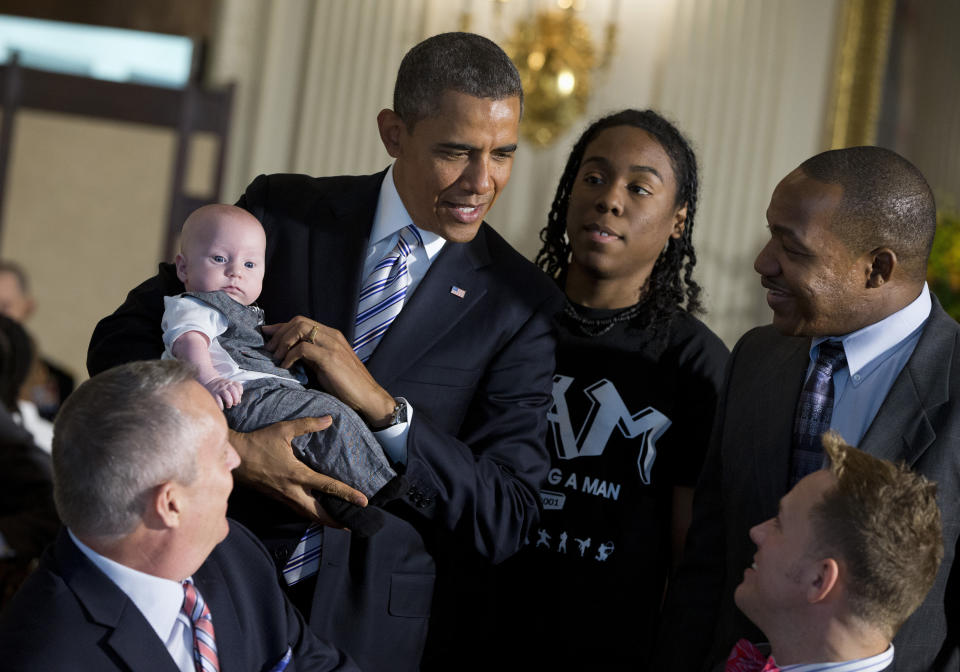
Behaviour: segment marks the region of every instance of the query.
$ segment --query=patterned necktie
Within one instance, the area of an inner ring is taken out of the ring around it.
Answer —
[[[183,586],[185,595],[182,610],[193,623],[194,658],[197,672],[219,672],[219,665],[211,613],[199,592],[190,581],[183,581]]]
[[[417,246],[422,244],[422,239],[416,227],[411,224],[401,230],[397,244],[372,270],[360,291],[353,349],[361,361],[366,362],[389,327],[399,314],[403,305],[409,283],[407,264],[408,257]]]
[[[319,570],[323,544],[323,526],[317,522],[310,525],[304,533],[282,569],[282,574],[287,585],[292,586],[316,574]]]
[[[757,647],[746,639],[740,639],[732,649],[724,668],[725,672],[780,672],[772,656],[767,656]]]
[[[822,468],[823,458],[821,439],[822,434],[829,430],[833,411],[834,395],[833,373],[847,365],[842,343],[835,341],[825,341],[820,344],[817,358],[813,370],[807,379],[801,392],[796,411],[793,429],[793,448],[790,478],[790,487],[806,475]]]

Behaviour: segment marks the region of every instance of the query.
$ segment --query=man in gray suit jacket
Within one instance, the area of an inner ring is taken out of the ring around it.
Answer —
[[[757,641],[760,633],[734,608],[733,593],[754,554],[747,530],[776,513],[778,500],[819,458],[803,452],[803,429],[836,429],[845,440],[878,457],[902,462],[938,483],[943,518],[945,555],[931,592],[895,638],[897,672],[957,669],[960,664],[958,603],[952,568],[960,527],[960,454],[954,442],[960,431],[960,339],[960,326],[944,312],[925,284],[926,265],[936,225],[934,196],[917,168],[895,153],[874,146],[828,151],[806,161],[777,185],[766,214],[772,237],[754,262],[774,313],[773,324],[744,334],[732,353],[716,417],[711,447],[698,486],[684,560],[668,595],[654,669],[703,670],[721,662],[739,636]],[[823,355],[831,349],[843,355],[829,364]],[[811,424],[810,412],[822,414]]]

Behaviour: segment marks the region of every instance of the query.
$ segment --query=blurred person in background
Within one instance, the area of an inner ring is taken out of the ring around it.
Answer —
[[[52,494],[52,477],[49,456],[37,447],[29,433],[14,420],[18,394],[33,360],[33,347],[28,335],[18,322],[0,315],[0,437],[0,604],[4,603],[14,592],[32,568],[45,546],[53,540],[59,525]]]
[[[60,405],[73,390],[75,383],[73,375],[39,353],[19,395],[24,402],[19,409],[25,425],[37,434],[43,447],[49,452],[49,443],[52,428],[37,420],[42,419],[52,422]],[[0,260],[0,315],[4,315],[25,325],[36,309],[36,301],[32,295],[28,276],[22,266],[10,260]]]

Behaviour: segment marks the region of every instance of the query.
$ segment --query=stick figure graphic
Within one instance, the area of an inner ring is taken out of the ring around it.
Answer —
[[[584,540],[577,538],[575,540],[579,546],[579,550],[581,557],[584,557],[584,554],[587,548],[589,548],[591,544],[591,538],[588,538]]]
[[[614,542],[608,541],[603,544],[599,547],[595,559],[599,561],[605,561],[614,550]]]
[[[567,549],[566,544],[568,537],[567,533],[565,531],[560,534],[560,541],[557,550],[559,552],[566,553]]]
[[[536,544],[536,547],[543,545],[549,549],[550,547],[549,541],[551,537],[545,530],[541,528],[538,532],[539,538]]]

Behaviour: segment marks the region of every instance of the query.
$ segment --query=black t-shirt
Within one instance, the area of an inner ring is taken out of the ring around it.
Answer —
[[[666,338],[650,339],[646,332],[631,323],[619,323],[602,336],[585,336],[566,318],[561,318],[547,445],[552,464],[546,482],[541,485],[544,516],[525,549],[503,565],[498,590],[499,612],[505,623],[506,636],[522,648],[523,665],[537,669],[640,669],[650,647],[671,561],[671,518],[673,486],[695,486],[709,439],[717,397],[728,352],[722,342],[701,322],[682,310],[671,317]],[[616,313],[577,307],[578,314],[597,319]]]

